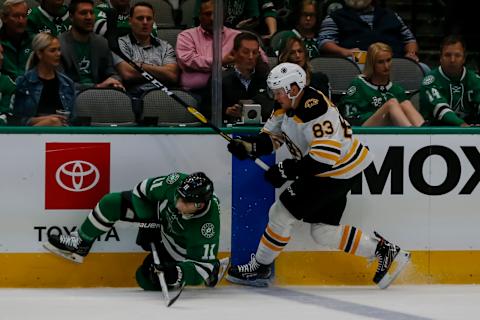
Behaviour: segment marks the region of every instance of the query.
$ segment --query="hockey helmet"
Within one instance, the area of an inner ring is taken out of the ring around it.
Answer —
[[[206,203],[210,201],[212,197],[214,188],[213,187],[213,182],[202,172],[197,172],[189,175],[185,179],[180,185],[177,190],[181,198],[188,202],[201,203]]]
[[[291,86],[294,83],[296,83],[300,89],[301,92],[306,85],[306,73],[303,68],[296,64],[292,63],[281,63],[275,67],[271,70],[268,76],[267,81],[268,88],[272,91],[279,89],[283,89],[288,95],[290,99],[294,98],[290,96]]]

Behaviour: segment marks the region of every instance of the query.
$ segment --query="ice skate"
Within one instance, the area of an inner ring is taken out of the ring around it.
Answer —
[[[42,245],[49,251],[62,257],[77,263],[82,263],[84,258],[89,252],[92,245],[91,243],[87,243],[80,238],[77,232],[73,232],[68,235],[52,235],[48,237],[48,241]]]
[[[268,286],[271,274],[271,269],[270,265],[263,265],[258,263],[254,254],[251,254],[251,260],[247,264],[234,266],[230,267],[227,274],[226,279],[232,283],[250,286],[261,287],[266,287]]]
[[[378,259],[378,266],[373,281],[382,289],[386,289],[406,266],[410,260],[410,253],[391,243],[386,240],[376,232],[374,232],[375,236],[379,239],[375,253],[375,254]]]

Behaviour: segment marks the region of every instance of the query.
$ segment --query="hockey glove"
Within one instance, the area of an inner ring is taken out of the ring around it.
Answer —
[[[170,287],[175,288],[179,287],[183,282],[183,272],[180,266],[177,265],[173,263],[168,263],[170,264],[162,264],[160,265],[152,264],[152,270],[156,273],[158,273],[163,272],[164,274],[166,284]]]
[[[237,138],[230,141],[231,142],[227,145],[228,151],[234,155],[234,156],[240,160],[244,160],[248,158],[251,153],[253,148],[252,143]]]
[[[265,172],[264,176],[267,181],[272,184],[275,188],[279,188],[288,180],[294,180],[298,178],[298,173],[299,169],[298,167],[299,161],[294,159],[287,159],[280,162],[273,166],[267,171]]]

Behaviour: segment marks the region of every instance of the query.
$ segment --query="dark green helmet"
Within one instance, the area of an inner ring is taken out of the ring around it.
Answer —
[[[181,198],[188,202],[202,203],[206,203],[210,201],[212,197],[214,188],[211,180],[202,172],[197,172],[189,175],[180,185],[177,190]]]

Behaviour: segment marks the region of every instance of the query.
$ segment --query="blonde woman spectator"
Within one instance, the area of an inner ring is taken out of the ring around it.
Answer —
[[[32,126],[66,126],[68,122],[68,118],[64,115],[56,114],[60,110],[72,113],[73,109],[75,94],[73,81],[63,74],[56,70],[60,63],[61,56],[60,49],[60,41],[54,36],[47,33],[39,33],[34,38],[32,42],[32,48],[33,52],[27,63],[28,70],[24,75],[17,78],[16,85],[16,89],[13,112],[15,118],[19,119],[20,124]]]
[[[339,107],[344,113],[346,117],[352,125],[373,126],[421,126],[424,122],[423,118],[407,98],[404,90],[401,86],[394,84],[390,81],[390,72],[392,57],[393,53],[391,47],[383,43],[378,42],[369,46],[366,59],[365,67],[362,74],[353,80],[350,87],[347,91],[347,95],[340,101]]]

